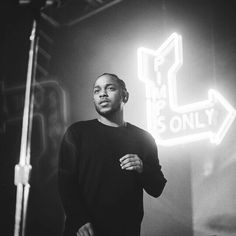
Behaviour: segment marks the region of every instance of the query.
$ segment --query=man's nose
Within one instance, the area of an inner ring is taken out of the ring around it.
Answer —
[[[106,90],[101,90],[100,95],[98,96],[103,97],[107,97],[108,96]]]

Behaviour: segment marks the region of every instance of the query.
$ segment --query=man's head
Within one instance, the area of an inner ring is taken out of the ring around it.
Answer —
[[[127,92],[126,86],[123,80],[120,79],[117,75],[108,73],[104,73],[97,78],[94,84],[93,96],[95,108],[98,113],[103,116],[108,117],[115,114],[116,113],[123,111],[123,105],[128,101],[129,95],[128,90]]]

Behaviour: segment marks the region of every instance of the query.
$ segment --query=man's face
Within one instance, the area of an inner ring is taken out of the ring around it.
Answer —
[[[119,85],[115,79],[108,75],[103,75],[97,79],[94,85],[93,96],[95,108],[97,112],[101,115],[106,117],[122,110],[123,105],[122,90]]]

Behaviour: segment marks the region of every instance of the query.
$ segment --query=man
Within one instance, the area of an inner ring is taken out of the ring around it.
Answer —
[[[86,121],[78,122],[69,127],[64,137],[61,145],[59,167],[59,189],[65,211],[66,217],[64,236],[139,236],[141,223],[143,216],[143,189],[152,196],[157,197],[162,193],[166,180],[162,174],[157,155],[157,150],[155,142],[149,133],[131,124],[124,121],[123,116],[124,104],[128,101],[129,95],[124,82],[115,75],[106,73],[98,77],[94,85],[93,96],[95,108],[99,115],[98,119]]]

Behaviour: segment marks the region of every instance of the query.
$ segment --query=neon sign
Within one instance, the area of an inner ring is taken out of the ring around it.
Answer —
[[[236,111],[222,95],[218,91],[211,89],[208,92],[208,98],[205,100],[185,105],[178,105],[177,85],[176,76],[183,63],[183,57],[182,38],[178,33],[173,33],[160,47],[158,50],[154,50],[143,48],[138,48],[138,77],[145,83],[146,91],[147,123],[148,129],[152,134],[160,145],[169,146],[193,142],[206,139],[215,144],[219,144],[223,139],[234,120],[236,116]]]

